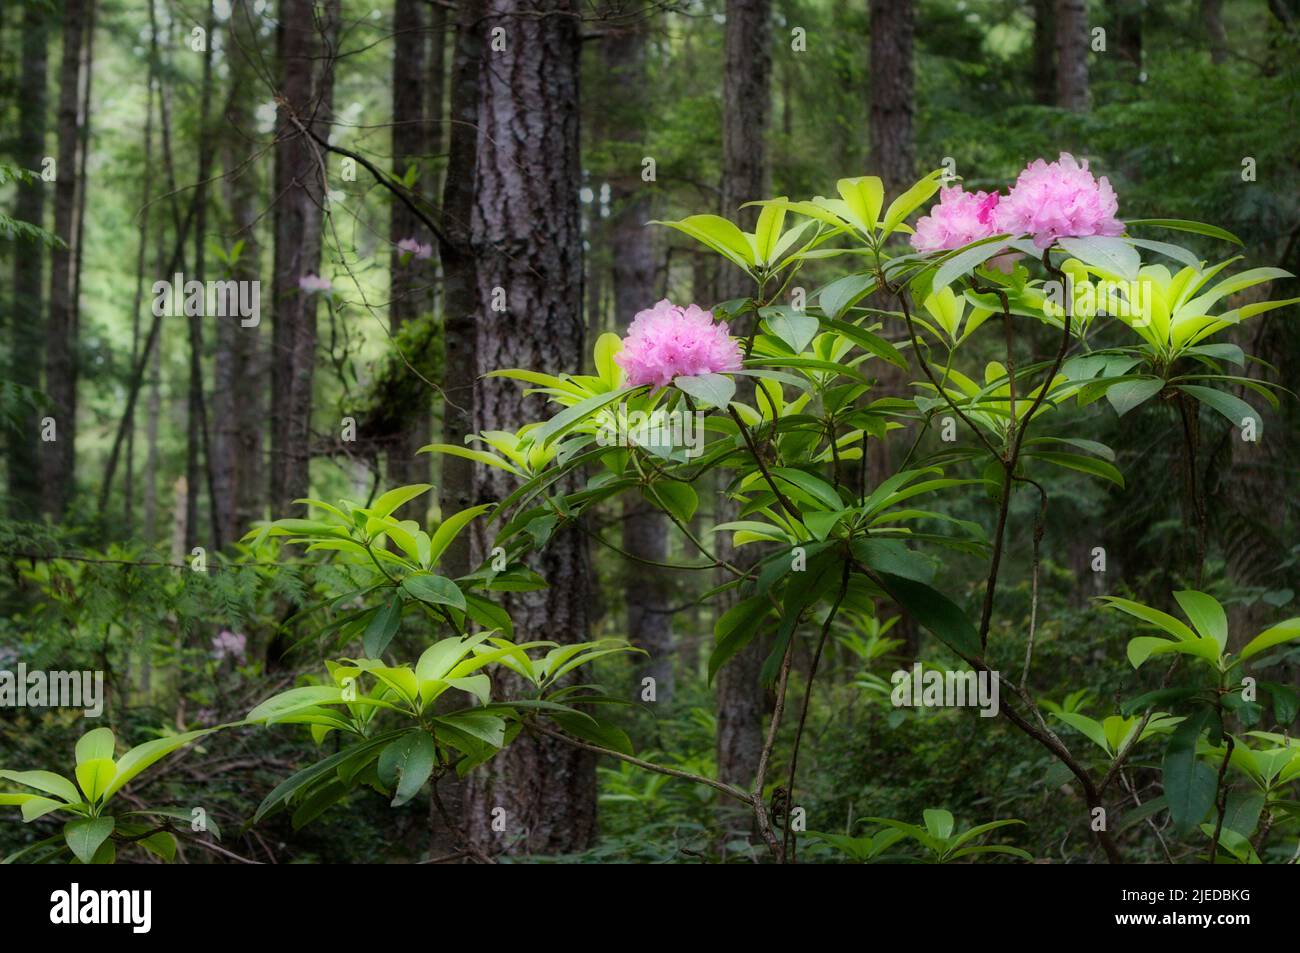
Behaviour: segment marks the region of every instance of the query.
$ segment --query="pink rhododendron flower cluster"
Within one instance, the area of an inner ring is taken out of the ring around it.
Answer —
[[[298,283],[301,290],[309,292],[329,292],[332,288],[332,283],[330,279],[312,274],[299,277]]]
[[[1037,248],[1046,248],[1056,239],[1062,237],[1119,236],[1124,232],[1124,224],[1115,218],[1118,207],[1116,195],[1105,176],[1098,180],[1088,170],[1086,161],[1081,164],[1068,153],[1061,153],[1059,160],[1050,164],[1039,158],[1023,170],[1006,198],[999,205],[994,216],[998,229],[1010,233],[1030,233]]]
[[[431,244],[418,242],[415,238],[406,238],[399,241],[396,246],[399,251],[411,254],[416,260],[428,260],[432,255],[432,248]]]
[[[213,658],[219,661],[227,657],[235,658],[242,663],[245,657],[247,642],[246,636],[223,629],[211,641]]]
[[[663,299],[652,308],[638,312],[631,324],[622,349],[615,359],[626,373],[626,381],[629,386],[652,385],[655,390],[668,386],[679,375],[689,376],[739,370],[742,362],[740,350],[729,335],[726,322],[714,323],[712,313],[692,304],[682,307]]]
[[[940,202],[930,209],[930,214],[918,219],[911,240],[912,247],[923,253],[956,248],[999,233],[993,217],[999,202],[999,195],[982,192],[966,193],[960,185],[940,189]]]
[[[1055,163],[1037,159],[1023,170],[1006,196],[981,192],[965,193],[960,186],[940,189],[940,202],[931,208],[930,214],[918,220],[910,244],[922,253],[953,249],[999,233],[1031,235],[1037,248],[1046,248],[1061,237],[1120,236],[1125,227],[1116,217],[1118,200],[1106,176],[1096,180],[1085,163],[1064,152]]]

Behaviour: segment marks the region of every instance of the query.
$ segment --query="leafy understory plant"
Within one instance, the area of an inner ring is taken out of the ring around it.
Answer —
[[[461,776],[495,756],[527,726],[529,717],[549,719],[571,734],[631,754],[632,745],[624,732],[577,707],[619,703],[593,684],[561,684],[566,676],[606,655],[636,651],[620,638],[561,645],[551,641],[515,643],[490,630],[463,637],[445,638],[428,647],[414,664],[390,665],[373,658],[327,660],[328,683],[295,687],[265,700],[247,714],[248,724],[306,724],[318,745],[335,731],[348,738],[348,746],[288,777],[265,798],[254,815],[254,823],[282,808],[293,807],[292,824],[297,830],[364,785],[391,799],[392,807],[401,807],[417,795],[426,783],[454,769]],[[493,702],[491,669],[505,669],[523,679],[532,692]],[[471,703],[458,707],[437,704],[449,691]]]
[[[876,862],[916,862],[942,864],[980,855],[1001,854],[1032,862],[1033,856],[1022,849],[1003,844],[975,844],[977,839],[994,830],[1025,823],[1016,819],[997,820],[975,826],[960,832],[954,832],[955,820],[951,812],[941,809],[928,809],[923,812],[923,826],[887,818],[871,817],[863,818],[860,823],[879,825],[879,830],[860,836],[809,832],[814,836],[859,863]],[[888,852],[899,843],[908,840],[915,842],[925,853],[922,857]]]
[[[191,823],[191,813],[177,808],[150,808],[107,813],[110,800],[127,784],[152,765],[195,740],[218,729],[208,728],[159,738],[140,744],[116,758],[116,739],[111,729],[104,727],[85,733],[75,745],[75,783],[64,775],[44,770],[0,770],[0,778],[40,793],[0,793],[0,805],[19,806],[24,821],[29,823],[52,813],[68,814],[61,833],[38,841],[4,858],[6,864],[25,857],[36,862],[48,862],[69,854],[79,863],[111,864],[115,861],[119,846],[135,845],[169,862],[175,858],[177,844],[171,819]],[[206,828],[219,838],[219,832],[211,820],[205,820]]]

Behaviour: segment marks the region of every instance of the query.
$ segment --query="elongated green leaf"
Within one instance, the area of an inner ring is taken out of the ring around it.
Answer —
[[[673,383],[676,388],[702,402],[707,406],[724,409],[728,406],[736,390],[735,382],[730,376],[712,373],[691,376],[678,376]]]
[[[381,778],[395,777],[397,782],[391,807],[400,807],[413,799],[429,778],[436,763],[436,746],[432,736],[425,731],[417,729],[409,732],[389,744],[380,754],[378,770]]]
[[[1141,263],[1140,255],[1126,240],[1117,237],[1091,236],[1079,238],[1060,238],[1057,243],[1072,255],[1085,263],[1127,280],[1136,280]]]
[[[432,488],[431,484],[416,484],[394,488],[386,492],[379,497],[369,509],[371,514],[381,519],[390,515],[402,505]]]
[[[1213,639],[1218,645],[1221,653],[1226,648],[1228,636],[1228,623],[1226,614],[1217,600],[1207,594],[1192,590],[1174,591],[1174,597],[1194,628],[1201,637]]]
[[[1216,775],[1210,767],[1196,758],[1197,741],[1208,718],[1208,712],[1200,712],[1183,723],[1171,734],[1163,760],[1163,784],[1171,818],[1176,829],[1184,833],[1192,831],[1213,804],[1216,787]]]
[[[1247,403],[1234,395],[1212,388],[1193,385],[1181,384],[1177,388],[1194,397],[1200,402],[1222,414],[1234,427],[1242,428],[1252,420],[1257,440],[1262,434],[1262,416]]]
[[[1218,238],[1244,247],[1243,241],[1231,233],[1219,227],[1189,220],[1151,218],[1153,219],[1134,219],[1127,222],[1126,226],[1135,226],[1146,225],[1166,228]]]
[[[437,562],[450,544],[471,521],[490,509],[493,504],[482,504],[459,511],[444,519],[430,539],[428,562],[431,565]]]
[[[42,791],[53,794],[70,803],[76,803],[82,800],[81,796],[75,785],[67,778],[52,772],[40,770],[19,772],[4,770],[0,770],[0,779],[6,779]]]
[[[888,594],[920,624],[947,645],[966,657],[979,657],[982,651],[978,632],[962,610],[944,594],[926,584],[900,576],[882,572],[877,574],[884,584]]]
[[[402,587],[413,597],[432,604],[450,606],[464,611],[466,607],[464,596],[458,586],[451,580],[442,576],[421,573],[409,575],[402,580]]]
[[[1286,620],[1263,631],[1243,647],[1240,656],[1243,660],[1248,659],[1273,646],[1300,638],[1300,617]]]
[[[116,738],[110,728],[103,727],[92,730],[81,736],[75,747],[75,758],[78,765],[87,761],[114,758]]]
[[[92,863],[101,846],[113,833],[115,826],[114,817],[97,817],[76,819],[66,823],[63,830],[64,839],[75,856],[85,864]]]
[[[142,772],[162,758],[195,740],[216,730],[214,727],[156,739],[141,744],[127,751],[118,761],[116,774],[105,792],[105,801]]]
[[[403,601],[400,595],[394,594],[372,617],[363,637],[363,648],[369,658],[379,658],[397,632],[402,615]]]

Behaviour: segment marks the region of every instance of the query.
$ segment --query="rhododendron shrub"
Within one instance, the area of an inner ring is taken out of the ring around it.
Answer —
[[[347,584],[325,601],[344,613],[319,634],[325,654],[320,675],[257,704],[245,722],[306,731],[336,751],[287,779],[264,800],[253,820],[287,809],[299,827],[364,787],[404,806],[430,781],[484,764],[527,732],[594,751],[632,768],[687,779],[745,809],[773,861],[797,860],[802,834],[858,860],[883,859],[900,839],[915,840],[940,862],[981,855],[1027,858],[1020,848],[976,841],[1019,821],[983,817],[955,835],[953,814],[939,806],[923,812],[924,825],[871,816],[881,830],[862,837],[804,831],[791,822],[803,790],[799,754],[828,636],[838,625],[869,660],[900,611],[929,633],[916,668],[965,666],[991,693],[984,714],[1005,718],[1073,778],[1063,804],[1098,859],[1123,860],[1131,799],[1118,787],[1132,770],[1162,770],[1161,844],[1216,862],[1252,863],[1293,854],[1300,750],[1272,726],[1254,693],[1261,672],[1300,637],[1300,618],[1272,620],[1260,633],[1232,633],[1224,607],[1203,589],[1206,522],[1195,525],[1196,557],[1165,609],[1105,595],[1116,630],[1098,635],[1094,651],[1115,653],[1136,671],[1169,655],[1181,659],[1154,694],[1135,682],[1116,699],[1090,703],[1080,691],[1058,701],[1037,695],[1034,674],[1040,539],[1050,500],[1041,477],[1054,467],[1080,472],[1123,493],[1126,477],[1106,443],[1078,438],[1073,426],[1086,414],[1110,421],[1171,405],[1181,423],[1166,438],[1195,460],[1202,416],[1226,418],[1230,439],[1261,439],[1260,401],[1276,406],[1278,386],[1247,373],[1250,358],[1226,334],[1250,319],[1300,302],[1262,292],[1293,277],[1278,268],[1237,266],[1238,257],[1211,262],[1172,239],[1188,233],[1213,250],[1241,242],[1218,227],[1174,219],[1119,219],[1122,198],[1081,159],[1033,160],[1005,192],[968,192],[936,170],[894,197],[872,176],[839,179],[832,197],[760,200],[753,230],[711,213],[663,223],[747,276],[748,294],[725,302],[647,302],[623,337],[605,333],[594,342],[593,373],[496,369],[546,400],[551,412],[518,428],[423,448],[508,472],[514,492],[426,524],[392,515],[431,486],[394,487],[367,504],[306,500],[312,518],[277,518],[250,533],[253,550],[273,536],[337,563]],[[567,679],[578,667],[634,649],[618,638],[583,643],[517,642],[503,595],[545,587],[530,561],[558,529],[572,523],[605,545],[592,512],[630,494],[664,512],[694,560],[680,568],[720,573],[709,680],[751,644],[765,649],[761,676],[775,695],[757,777],[744,788],[645,754],[603,711],[631,700]],[[0,797],[29,813],[64,810],[102,831],[114,751],[106,738],[101,751],[78,744],[78,788],[45,772],[0,771],[30,791]],[[998,621],[1009,511],[1018,497],[1036,517],[1031,550],[1014,561],[1032,600],[1027,631]],[[455,579],[443,566],[447,549],[475,520],[492,545],[488,562]],[[404,617],[416,617],[438,635],[416,659],[394,658],[390,648]],[[946,569],[955,555],[987,566],[977,593],[962,592]],[[700,528],[700,493],[724,495],[735,518]],[[896,470],[876,476],[865,460],[872,441],[885,444]],[[239,657],[243,637],[224,631],[212,645],[214,655]],[[1249,808],[1227,811],[1227,789],[1247,785]],[[880,389],[884,372],[905,380],[905,394]],[[889,695],[882,678],[868,673],[863,690]],[[328,280],[305,275],[304,292],[328,291]],[[1189,513],[1204,512],[1197,486],[1187,487]],[[515,689],[505,698],[492,675],[509,672]],[[99,851],[77,841],[83,861]],[[810,665],[795,675],[795,652]]]
[[[998,713],[1063,764],[1082,797],[1070,804],[1078,831],[1109,861],[1124,857],[1119,825],[1126,802],[1115,781],[1136,752],[1180,766],[1164,776],[1171,830],[1217,861],[1259,859],[1240,824],[1222,817],[1225,763],[1256,780],[1264,816],[1285,815],[1300,771],[1300,751],[1255,728],[1240,700],[1242,678],[1270,660],[1266,650],[1300,638],[1300,620],[1282,620],[1237,655],[1225,654],[1226,622],[1217,602],[1194,587],[1172,594],[1190,622],[1114,597],[1106,602],[1166,631],[1167,639],[1133,629],[1127,657],[1136,668],[1154,654],[1181,653],[1204,659],[1208,682],[1193,671],[1154,708],[1137,689],[1116,707],[1087,714],[1080,695],[1057,703],[1033,693],[1034,631],[1007,631],[996,622],[1008,511],[1024,495],[1040,521],[1051,503],[1037,478],[1053,467],[1078,471],[1122,491],[1126,479],[1106,444],[1074,437],[1071,422],[1104,408],[1113,420],[1157,402],[1173,404],[1186,421],[1218,413],[1245,439],[1257,437],[1260,415],[1241,395],[1275,404],[1275,386],[1244,374],[1244,356],[1222,334],[1245,320],[1300,301],[1238,292],[1292,277],[1274,268],[1233,269],[1236,258],[1213,263],[1169,238],[1191,232],[1206,248],[1241,243],[1217,227],[1179,220],[1121,220],[1121,197],[1085,160],[1063,154],[1030,162],[1006,190],[969,192],[937,170],[895,197],[873,176],[840,179],[832,197],[760,200],[754,230],[709,213],[663,223],[748,276],[749,293],[726,302],[647,302],[623,338],[608,333],[595,342],[595,374],[543,374],[530,367],[499,370],[549,399],[556,411],[509,434],[480,434],[464,446],[431,446],[515,473],[519,488],[495,510],[496,544],[518,560],[539,544],[535,527],[573,521],[624,494],[634,493],[665,512],[690,551],[729,577],[712,595],[731,607],[717,616],[709,677],[755,641],[768,648],[762,676],[777,696],[758,778],[745,790],[697,774],[693,779],[744,805],[774,860],[794,860],[800,837],[769,799],[778,787],[784,804],[798,804],[804,717],[828,634],[837,622],[867,625],[901,609],[934,637],[924,653],[999,681]],[[874,858],[906,832],[933,842],[941,859],[950,856],[951,814],[927,810],[925,829],[885,818],[881,839],[817,835],[857,859]],[[605,439],[646,412],[703,414],[706,440],[694,454],[658,439]],[[943,568],[952,553],[982,558],[988,569],[976,599],[955,591]],[[739,517],[701,532],[692,525],[705,487],[720,487]],[[872,480],[864,457],[871,441],[893,442],[897,472]],[[812,661],[799,712],[786,705],[795,650]],[[985,503],[980,520],[956,519],[944,501],[972,491]],[[907,395],[881,393],[877,383],[888,364],[909,383]],[[722,537],[754,556],[733,562],[717,548]],[[795,727],[792,750],[776,745],[785,718]],[[1036,577],[1041,559],[1036,550],[1017,561]],[[692,777],[679,769],[637,759],[640,768]],[[1171,431],[1170,441],[1196,440],[1196,426]],[[981,833],[1015,822],[999,820],[973,828]],[[1120,638],[1098,643],[1114,652]]]

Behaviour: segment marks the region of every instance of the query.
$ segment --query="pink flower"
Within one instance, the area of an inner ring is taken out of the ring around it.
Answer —
[[[682,308],[664,298],[651,309],[641,311],[635,316],[616,361],[625,371],[628,386],[651,385],[655,391],[670,385],[675,377],[739,370],[742,362],[740,350],[729,336],[726,322],[714,323],[712,313],[692,304]]]
[[[425,260],[430,258],[432,254],[432,248],[431,244],[422,244],[413,238],[407,238],[399,241],[396,246],[398,250],[412,255],[418,260]]]
[[[930,214],[919,219],[910,240],[916,250],[923,253],[953,249],[999,233],[993,219],[999,203],[998,193],[967,193],[958,185],[940,189],[940,202],[930,209]]]
[[[245,635],[235,633],[223,629],[213,638],[211,643],[213,656],[218,662],[227,657],[236,658],[242,663],[245,657],[247,640]]]
[[[1046,248],[1059,237],[1120,236],[1125,226],[1115,218],[1118,206],[1116,194],[1105,176],[1098,181],[1088,170],[1086,161],[1080,165],[1069,153],[1061,153],[1058,161],[1049,164],[1040,158],[1023,170],[1006,198],[1001,201],[995,211],[994,217],[998,230],[1015,234],[1031,233],[1038,248]]]
[[[326,292],[332,290],[332,282],[328,279],[312,274],[299,277],[298,283],[301,290],[309,292]]]

